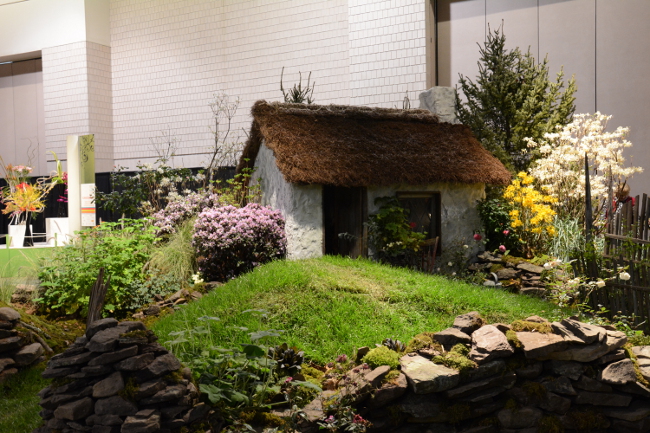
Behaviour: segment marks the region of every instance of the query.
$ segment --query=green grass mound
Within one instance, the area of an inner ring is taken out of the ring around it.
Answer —
[[[440,277],[382,265],[368,261],[328,256],[323,258],[297,261],[278,261],[267,264],[224,285],[198,301],[185,306],[175,314],[163,318],[152,326],[163,344],[174,347],[176,353],[198,353],[202,348],[251,342],[248,333],[273,329],[283,331],[281,336],[263,342],[275,344],[285,342],[304,351],[307,358],[320,363],[332,361],[339,354],[353,354],[355,347],[373,346],[388,337],[405,341],[422,332],[436,332],[451,326],[456,315],[476,310],[490,323],[499,322],[507,323],[533,315],[546,316],[557,308],[553,305],[535,298],[511,294],[501,290],[474,286]]]

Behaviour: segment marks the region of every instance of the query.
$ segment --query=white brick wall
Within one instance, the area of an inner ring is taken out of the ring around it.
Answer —
[[[407,90],[412,108],[416,108],[419,93],[426,90],[426,73],[425,0],[349,0],[350,80],[351,93],[350,104],[355,105],[364,105],[401,108]]]
[[[66,136],[73,135],[95,134],[96,152],[96,171],[111,171],[113,159],[112,107],[110,57],[110,48],[91,42],[79,42],[43,50],[43,91],[45,118],[45,130],[47,149],[56,152],[61,160],[66,160]],[[53,171],[54,167],[52,155],[48,154],[48,169]]]
[[[234,136],[245,140],[245,133],[250,127],[249,107],[258,99],[282,100],[279,85],[281,69],[285,67],[284,86],[290,89],[298,80],[300,70],[305,86],[308,72],[316,83],[314,98],[316,103],[374,105],[387,107],[400,106],[407,89],[411,100],[417,99],[417,92],[425,90],[424,13],[425,2],[421,0],[338,0],[318,1],[292,0],[112,0],[111,5],[111,37],[114,109],[115,156],[117,164],[134,166],[138,160],[150,161],[152,152],[151,139],[164,131],[177,138],[180,144],[177,161],[189,166],[202,164],[213,139],[209,128],[213,124],[208,104],[216,91],[224,91],[233,98],[240,97],[241,105],[233,124]]]

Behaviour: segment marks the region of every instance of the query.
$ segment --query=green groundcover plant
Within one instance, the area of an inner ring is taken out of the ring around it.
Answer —
[[[121,223],[104,223],[99,226],[79,232],[78,240],[57,250],[51,259],[46,261],[40,270],[39,275],[43,291],[38,301],[42,311],[54,315],[86,315],[91,289],[98,275],[99,270],[102,266],[110,277],[110,285],[105,298],[105,311],[119,317],[127,311],[148,303],[156,292],[170,289],[161,288],[159,284],[148,285],[147,281],[152,282],[156,280],[142,270],[149,258],[154,239],[153,229],[148,220],[121,220]]]

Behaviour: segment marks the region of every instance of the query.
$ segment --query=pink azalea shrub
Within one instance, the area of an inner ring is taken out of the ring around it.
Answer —
[[[154,220],[153,224],[156,228],[155,236],[163,236],[175,233],[177,227],[184,221],[198,214],[202,209],[215,207],[219,205],[220,201],[220,196],[215,193],[206,194],[202,193],[193,192],[184,196],[178,196],[170,200],[166,207],[157,212],[153,216]]]
[[[224,281],[246,272],[263,263],[284,257],[286,253],[285,223],[279,211],[275,211],[255,203],[251,203],[242,208],[237,208],[233,206],[225,206],[206,209],[199,213],[194,227],[195,231],[192,242],[196,252],[199,270],[206,280]]]

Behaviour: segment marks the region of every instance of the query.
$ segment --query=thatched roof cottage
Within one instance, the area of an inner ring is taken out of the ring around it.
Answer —
[[[255,167],[254,179],[259,179],[262,190],[262,203],[280,210],[285,216],[289,258],[304,258],[332,254],[357,256],[367,254],[367,235],[364,225],[369,215],[377,211],[375,198],[396,195],[418,227],[424,227],[431,237],[440,235],[442,250],[460,240],[467,241],[481,226],[475,203],[484,197],[485,184],[508,184],[511,175],[501,163],[482,147],[466,126],[440,122],[436,115],[424,110],[408,110],[362,107],[305,105],[258,101],[252,108],[252,128],[238,167],[239,172],[246,167]]]

